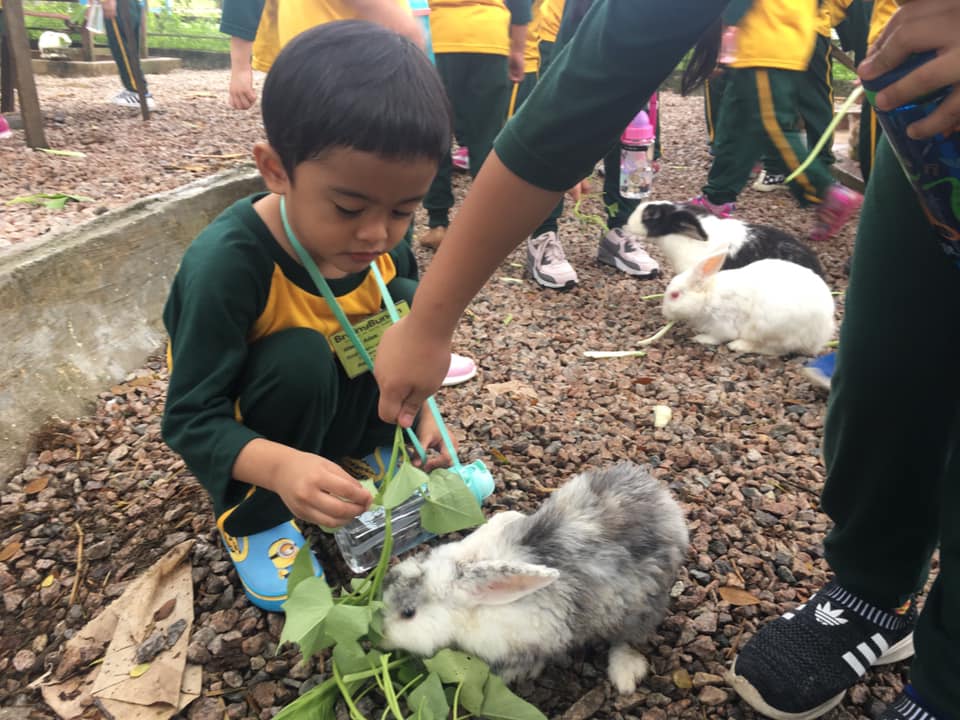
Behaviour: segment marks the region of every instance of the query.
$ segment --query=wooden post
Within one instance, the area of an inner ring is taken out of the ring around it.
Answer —
[[[4,0],[5,31],[14,69],[27,145],[32,148],[48,147],[45,137],[42,116],[32,68],[32,60],[23,12],[22,0]]]
[[[0,113],[13,112],[15,108],[14,101],[14,83],[13,81],[14,73],[12,65],[12,56],[9,50],[9,44],[6,39],[6,32],[0,29]],[[0,8],[0,27],[1,29],[4,22],[2,8]]]
[[[81,36],[82,56],[84,61],[90,62],[94,60],[94,41],[93,34],[86,28],[86,20],[83,21],[80,32]]]
[[[143,4],[141,13],[140,36],[140,58],[147,58],[149,54],[148,51],[148,35],[147,31],[149,15],[149,0],[143,0]]]

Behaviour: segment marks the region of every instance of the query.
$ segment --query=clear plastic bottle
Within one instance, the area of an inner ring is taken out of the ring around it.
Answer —
[[[621,154],[619,187],[622,198],[640,200],[650,197],[654,173],[652,150],[656,137],[655,129],[646,110],[641,110],[626,128],[621,137]]]

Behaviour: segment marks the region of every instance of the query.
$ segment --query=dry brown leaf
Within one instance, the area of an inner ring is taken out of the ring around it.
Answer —
[[[22,545],[18,540],[7,544],[0,551],[0,562],[5,562],[18,556],[21,552]]]
[[[497,449],[492,447],[487,449],[491,455],[498,463],[503,464],[510,464],[510,461]]]
[[[172,612],[176,605],[176,596],[163,603],[154,613],[153,618],[154,621],[160,621],[166,619]]]
[[[654,377],[645,376],[641,376],[643,377],[636,378],[635,382],[640,385],[648,385],[654,382]]]
[[[40,476],[29,482],[23,489],[24,493],[28,494],[35,494],[40,492],[48,486],[50,480],[50,476]]]
[[[725,586],[718,589],[721,599],[733,605],[744,606],[759,604],[760,600],[749,592],[738,588]]]

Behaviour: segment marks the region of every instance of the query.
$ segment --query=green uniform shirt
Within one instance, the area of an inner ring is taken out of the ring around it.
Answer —
[[[234,203],[209,225],[188,248],[175,277],[162,317],[170,339],[168,355],[171,371],[162,431],[166,444],[179,453],[204,487],[219,498],[230,479],[234,461],[242,448],[259,435],[243,425],[236,408],[249,345],[266,336],[293,327],[309,327],[327,336],[340,326],[304,268],[279,245],[252,206],[262,193]],[[382,299],[372,273],[367,271],[327,282],[351,323],[380,311]],[[405,242],[376,261],[386,283],[398,276],[416,278],[415,258]]]
[[[608,152],[630,121],[728,3],[723,0],[596,0],[572,38],[556,56],[519,112],[505,126],[494,145],[498,156],[514,174],[543,189],[562,192],[590,174],[596,161]]]

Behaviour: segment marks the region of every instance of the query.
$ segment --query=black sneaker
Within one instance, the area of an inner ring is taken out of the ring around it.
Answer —
[[[821,716],[840,703],[847,689],[859,681],[871,666],[891,663],[913,656],[913,630],[916,620],[914,603],[902,614],[874,607],[831,582],[803,604],[762,627],[737,656],[728,675],[729,683],[743,699],[757,711],[774,720],[810,720]]]
[[[916,700],[909,687],[904,689],[897,697],[884,711],[877,720],[938,720],[938,717],[928,710]]]

